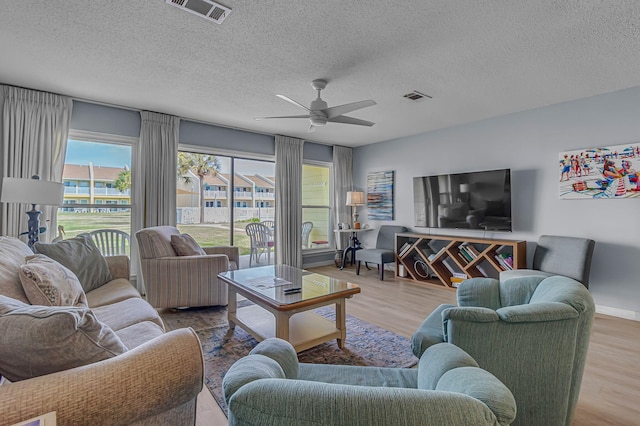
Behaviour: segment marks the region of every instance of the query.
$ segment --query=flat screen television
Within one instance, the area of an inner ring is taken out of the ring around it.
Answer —
[[[414,201],[414,226],[419,227],[454,229],[472,229],[492,231],[512,231],[511,188],[511,176],[510,169],[496,170],[414,177],[413,181]]]

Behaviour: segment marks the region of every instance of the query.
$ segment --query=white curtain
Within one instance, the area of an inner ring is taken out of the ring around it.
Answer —
[[[49,93],[2,85],[0,104],[2,105],[2,120],[0,124],[2,131],[2,177],[29,178],[34,175],[39,175],[42,180],[61,182],[72,110],[72,98]],[[24,204],[6,204],[2,208],[1,235],[16,236],[28,229],[26,211],[32,207]],[[51,206],[38,206],[43,213],[40,217],[41,226],[47,226],[47,234],[38,237],[45,242],[55,235],[57,207]]]
[[[140,174],[141,182],[139,198],[142,208],[142,227],[148,227],[164,225],[176,226],[176,194],[177,156],[179,136],[179,125],[180,121],[178,117],[146,111],[141,111],[142,120],[140,137],[141,169]]]
[[[276,263],[302,268],[302,174],[303,152],[303,140],[284,136],[276,135],[275,139],[276,165],[276,185],[275,189],[276,203],[275,217],[276,231],[275,241],[276,253]]]
[[[352,148],[340,146],[333,146],[334,191],[335,223],[336,229],[339,222],[351,223],[351,207],[346,206],[346,198],[347,192],[353,190]],[[343,250],[348,246],[349,240],[349,234],[336,233],[336,249]]]

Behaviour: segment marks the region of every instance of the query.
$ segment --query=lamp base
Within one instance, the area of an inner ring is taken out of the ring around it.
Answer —
[[[33,249],[33,245],[38,241],[39,227],[39,217],[42,212],[37,210],[35,204],[32,205],[32,210],[26,212],[29,217],[28,226],[28,246]]]

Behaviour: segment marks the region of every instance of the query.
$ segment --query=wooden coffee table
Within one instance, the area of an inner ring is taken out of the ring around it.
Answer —
[[[230,327],[240,326],[258,341],[271,337],[277,337],[288,341],[300,352],[336,338],[339,347],[343,349],[346,336],[346,299],[360,292],[360,287],[355,284],[284,265],[274,265],[226,272],[217,275],[219,279],[228,284],[228,319]],[[316,308],[335,303],[335,323],[311,311]],[[238,307],[237,302],[238,293],[255,304],[244,307]],[[300,288],[302,292],[286,295],[285,290],[290,288]]]

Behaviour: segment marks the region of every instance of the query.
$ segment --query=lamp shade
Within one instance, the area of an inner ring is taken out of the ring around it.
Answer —
[[[63,205],[64,189],[64,185],[61,183],[41,180],[35,177],[30,179],[20,178],[4,177],[2,184],[2,191],[0,201],[4,203],[23,203],[58,206]]]
[[[349,206],[361,206],[365,205],[364,198],[364,192],[358,191],[349,191],[348,193],[347,191],[347,196],[346,205]]]
[[[467,193],[471,192],[472,188],[472,184],[466,183],[462,183],[461,185],[460,183],[459,189],[461,193]]]

